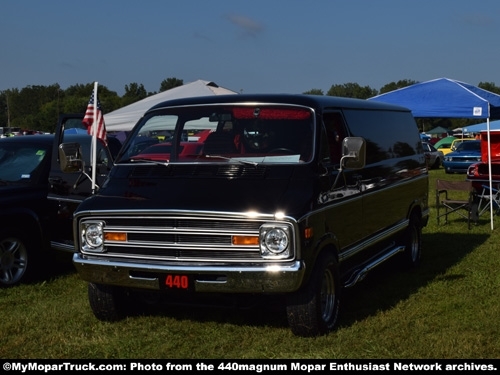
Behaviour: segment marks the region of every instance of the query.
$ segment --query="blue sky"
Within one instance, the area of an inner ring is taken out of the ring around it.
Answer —
[[[325,94],[332,85],[352,82],[378,90],[387,83],[405,79],[424,81],[445,77],[476,85],[480,82],[492,82],[500,87],[500,50],[497,39],[500,35],[500,0],[322,0],[262,0],[242,1],[234,0],[130,1],[4,0],[1,7],[0,20],[1,49],[0,60],[0,90],[58,83],[62,88],[96,81],[123,96],[125,85],[135,82],[144,85],[147,91],[157,91],[165,78],[175,77],[187,83],[200,79],[212,81],[225,88],[246,93],[300,93],[312,89],[321,89]]]

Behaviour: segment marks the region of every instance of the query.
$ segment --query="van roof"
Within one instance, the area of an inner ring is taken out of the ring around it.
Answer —
[[[411,112],[408,108],[385,103],[360,99],[330,96],[299,94],[240,94],[236,95],[225,95],[203,96],[175,99],[166,101],[158,104],[150,108],[147,112],[167,107],[191,105],[217,104],[260,103],[290,104],[303,105],[316,108],[327,109],[349,108],[354,109],[381,109],[386,110]]]

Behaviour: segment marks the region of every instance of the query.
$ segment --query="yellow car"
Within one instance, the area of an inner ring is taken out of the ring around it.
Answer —
[[[470,140],[474,140],[476,138],[464,138],[446,137],[435,144],[436,149],[440,151],[445,155],[455,150],[456,148],[461,142]]]
[[[451,148],[452,142],[458,138],[452,136],[448,136],[448,137],[443,138],[434,144],[434,147],[445,155],[450,152],[452,151]]]

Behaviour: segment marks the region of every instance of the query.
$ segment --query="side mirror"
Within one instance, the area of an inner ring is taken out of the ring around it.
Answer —
[[[63,143],[59,145],[59,157],[61,169],[64,173],[81,172],[84,170],[84,161],[83,161],[81,148],[79,143],[73,142],[69,143]]]
[[[342,147],[343,151],[343,155],[341,160],[341,164],[342,168],[355,169],[360,169],[364,167],[366,163],[366,142],[364,138],[360,137],[346,137],[343,141]]]

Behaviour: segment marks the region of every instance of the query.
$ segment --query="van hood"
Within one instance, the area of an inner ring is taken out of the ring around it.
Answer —
[[[279,211],[291,216],[298,217],[311,209],[311,203],[318,192],[314,192],[314,181],[310,169],[297,166],[242,166],[231,164],[213,165],[171,168],[163,166],[143,167],[115,167],[105,185],[97,194],[84,201],[77,211],[84,211],[96,209],[103,210],[155,210],[159,209],[201,211],[238,212],[254,211],[272,214]]]

